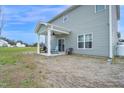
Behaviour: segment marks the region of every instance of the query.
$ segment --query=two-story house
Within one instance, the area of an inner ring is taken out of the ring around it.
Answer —
[[[118,40],[117,34],[118,28],[118,21],[120,18],[120,10],[119,6],[115,5],[80,5],[76,6],[72,6],[67,9],[47,22],[48,23],[43,22],[39,22],[36,27],[35,32],[36,32],[38,36],[38,40],[37,53],[40,53],[40,44],[39,46],[40,40],[40,35],[45,35],[45,39],[47,50],[46,56],[47,55],[48,56],[52,55],[52,54],[51,50],[56,49],[56,46],[60,54],[62,53],[60,52],[65,52],[65,50],[69,48],[73,48],[73,52],[76,54],[82,54],[100,56],[105,56],[111,58],[115,55],[116,55],[116,47]]]

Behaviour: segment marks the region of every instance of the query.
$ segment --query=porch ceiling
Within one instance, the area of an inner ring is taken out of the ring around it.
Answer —
[[[55,29],[51,29],[52,32],[59,35],[60,33],[60,35],[63,34],[69,35],[70,33],[70,32],[59,30]]]
[[[69,35],[70,34],[70,30],[66,28],[55,25],[54,25],[47,23],[40,22],[37,26],[35,31],[37,34],[46,35],[47,34],[47,30],[49,30],[53,33],[59,35],[64,34]],[[44,30],[44,28],[45,28],[45,29]]]

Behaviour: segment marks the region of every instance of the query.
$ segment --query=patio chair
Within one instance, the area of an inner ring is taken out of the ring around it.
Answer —
[[[51,51],[51,53],[56,54],[58,54],[58,46],[56,46],[54,50],[53,48]]]
[[[40,48],[40,52],[42,53],[46,53],[47,51],[47,47],[45,46],[42,48]]]

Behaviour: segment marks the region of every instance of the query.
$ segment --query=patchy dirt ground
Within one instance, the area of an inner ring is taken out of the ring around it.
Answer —
[[[89,56],[73,55],[67,56],[69,55],[52,57],[47,57],[30,53],[25,53],[19,56],[20,58],[19,62],[18,62],[14,64],[10,64],[0,65],[0,87],[39,87],[43,88],[44,87],[70,88],[80,88],[91,87],[89,88],[98,87],[102,88],[104,87],[108,88],[109,87],[124,87],[124,58],[116,58],[114,64],[107,64],[106,60],[108,59],[104,58],[98,58]]]
[[[46,87],[63,87],[65,88],[72,87],[70,88],[74,87],[78,88],[79,87],[102,87],[100,88],[107,87],[105,88],[112,87],[124,87],[124,60],[123,58],[119,59],[116,58],[114,64],[107,64],[106,61],[108,59],[104,58],[99,58],[84,56],[74,55],[70,55],[72,56],[63,56],[51,57],[37,56],[35,60],[36,60],[37,63],[39,68],[41,68],[41,74],[42,72],[45,76],[44,80],[48,86]]]

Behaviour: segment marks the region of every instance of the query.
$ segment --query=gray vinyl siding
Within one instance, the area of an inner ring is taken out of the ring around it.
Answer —
[[[65,37],[65,48],[70,48],[71,46],[74,50],[74,53],[83,54],[91,55],[104,56],[109,56],[109,8],[110,7],[106,6],[106,9],[97,13],[95,13],[95,5],[85,5],[77,8],[72,11],[71,11],[66,14],[64,14],[68,16],[68,21],[64,23],[63,22],[63,16],[62,16],[55,20],[51,22],[53,24],[64,27],[71,30],[71,34]],[[77,36],[83,34],[88,34],[86,33],[90,34],[89,33],[93,34],[93,47],[90,49],[78,49],[77,44]],[[117,39],[118,38],[114,38],[116,36],[117,24],[117,19],[114,18],[116,17],[114,14],[113,20],[113,26],[116,28],[113,28],[113,47],[114,46],[116,45],[115,39]],[[56,40],[60,37],[58,37],[51,42],[56,42]],[[115,14],[115,9],[113,9],[113,11]],[[116,48],[113,48],[113,49],[114,50]],[[52,46],[54,46],[53,43]]]

